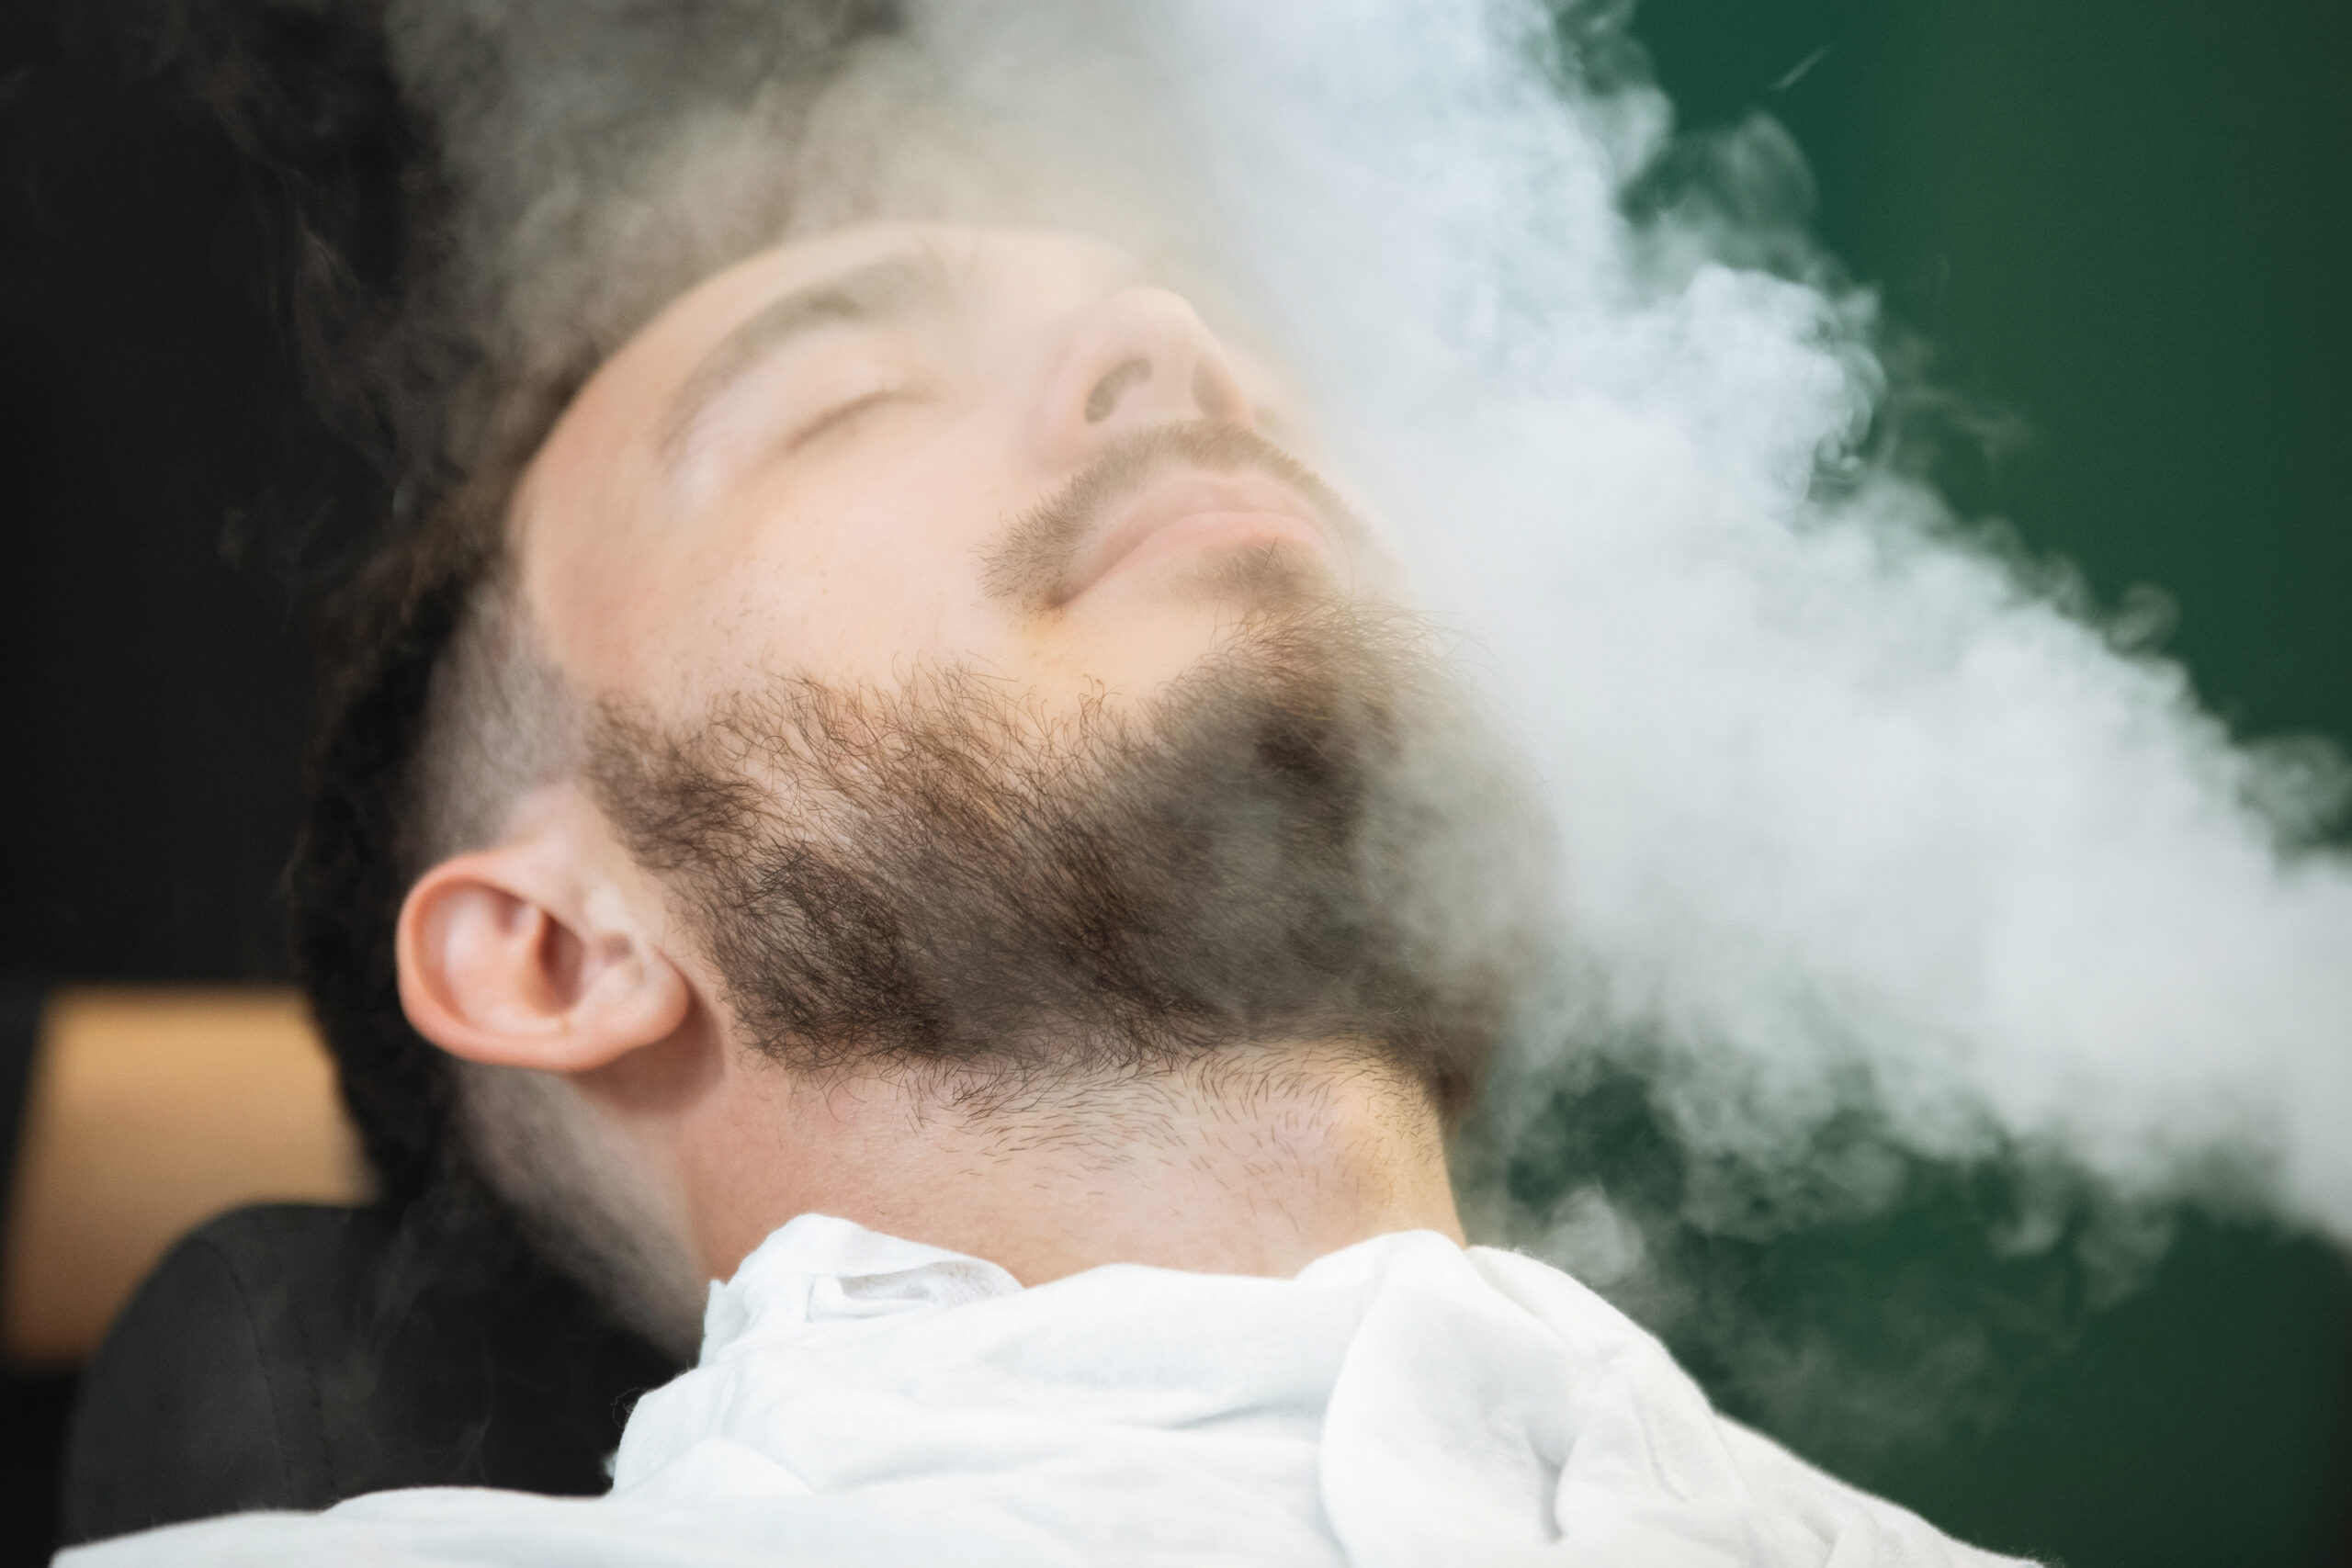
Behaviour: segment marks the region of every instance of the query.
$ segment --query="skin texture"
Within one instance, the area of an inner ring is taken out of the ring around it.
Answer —
[[[1272,556],[1346,593],[1395,594],[1394,562],[1361,530],[1329,525],[1261,476],[1169,475],[1110,511],[1063,590],[1005,591],[1001,548],[1028,517],[1123,434],[1175,421],[1238,424],[1313,461],[1279,377],[1222,343],[1189,305],[1114,251],[1065,236],[880,225],[830,234],[755,256],[684,295],[605,364],[566,412],[526,474],[511,521],[522,601],[547,655],[576,688],[669,723],[691,722],[724,694],[789,674],[884,689],[950,665],[1003,683],[1043,724],[1085,702],[1144,703],[1207,654],[1238,619],[1233,565]],[[464,1059],[562,1075],[706,1277],[725,1277],[771,1229],[812,1211],[993,1259],[1033,1284],[1114,1260],[1275,1275],[1369,1235],[1415,1227],[1460,1236],[1436,1116],[1418,1088],[1316,1041],[1284,1042],[1227,1071],[1073,1084],[1031,1105],[971,1116],[936,1090],[882,1077],[807,1079],[751,1051],[729,1014],[717,976],[662,884],[636,863],[582,789],[564,783],[526,798],[496,845],[442,863],[420,881],[402,913],[398,950],[404,1005],[422,1033]],[[827,280],[874,278],[876,264],[914,279],[867,321],[827,315],[759,353],[736,330]]]

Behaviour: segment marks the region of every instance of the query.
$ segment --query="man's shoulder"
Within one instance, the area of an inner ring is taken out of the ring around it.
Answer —
[[[1702,1450],[1725,1460],[1758,1516],[1781,1525],[1799,1540],[1801,1561],[1816,1560],[1805,1548],[1825,1551],[1831,1561],[1855,1560],[1896,1568],[1939,1563],[1960,1568],[2018,1568],[2025,1561],[1984,1551],[1949,1537],[1909,1510],[1837,1478],[1796,1455],[1773,1439],[1719,1411],[1661,1341],[1591,1288],[1542,1259],[1499,1248],[1472,1247],[1467,1256],[1486,1280],[1605,1370],[1613,1389],[1589,1386],[1580,1393],[1586,1401],[1631,1406],[1651,1465],[1691,1470],[1690,1476],[1660,1477],[1673,1491],[1690,1487],[1708,1467],[1697,1458]],[[1607,1449],[1616,1433],[1605,1418],[1581,1434],[1587,1441]],[[1623,1483],[1634,1446],[1602,1465]]]

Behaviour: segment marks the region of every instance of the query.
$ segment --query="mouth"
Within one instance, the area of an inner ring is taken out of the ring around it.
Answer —
[[[1084,594],[1101,581],[1185,556],[1234,547],[1288,547],[1329,553],[1338,546],[1330,527],[1286,486],[1270,477],[1248,473],[1196,474],[1179,475],[1152,487],[1117,515],[1115,522],[1079,556],[1058,599],[1065,604]]]

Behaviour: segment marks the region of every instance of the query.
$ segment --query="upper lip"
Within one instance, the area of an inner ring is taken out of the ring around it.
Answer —
[[[1265,514],[1285,517],[1306,525],[1329,546],[1337,543],[1329,521],[1288,486],[1271,476],[1250,472],[1215,473],[1194,471],[1174,474],[1150,486],[1130,502],[1113,511],[1113,520],[1079,556],[1061,598],[1065,602],[1079,595],[1162,529],[1193,517],[1221,513]]]

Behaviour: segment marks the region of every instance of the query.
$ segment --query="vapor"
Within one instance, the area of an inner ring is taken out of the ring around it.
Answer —
[[[2061,565],[2032,562],[1951,511],[1889,424],[1887,357],[1874,304],[1803,235],[1803,164],[1768,123],[1721,144],[1697,184],[1661,184],[1673,117],[1623,42],[1620,9],[1561,15],[1530,0],[942,0],[858,18],[831,6],[555,7],[396,7],[413,89],[457,107],[478,301],[511,366],[555,362],[624,333],[698,269],[778,235],[881,212],[1063,225],[1105,232],[1185,273],[1274,340],[1319,409],[1336,467],[1394,527],[1514,718],[1549,789],[1566,857],[1556,984],[1528,1021],[1465,1173],[1487,1183],[1486,1224],[1611,1282],[1639,1273],[1647,1216],[1597,1172],[1538,1201],[1506,1191],[1498,1173],[1562,1098],[1630,1063],[1680,1144],[1743,1177],[1744,1219],[1708,1214],[1704,1182],[1674,1198],[1673,1224],[1770,1225],[1814,1202],[1860,1211],[1891,1200],[1901,1171],[1878,1156],[1827,1159],[1824,1131],[1865,1113],[1876,1147],[1948,1160],[2057,1157],[2128,1202],[2217,1190],[2352,1240],[2352,867],[2326,840],[2348,773],[2325,745],[2241,746],[2132,626],[2097,615]],[[490,93],[479,64],[485,36],[519,64]],[[780,71],[825,36],[826,66]]]

